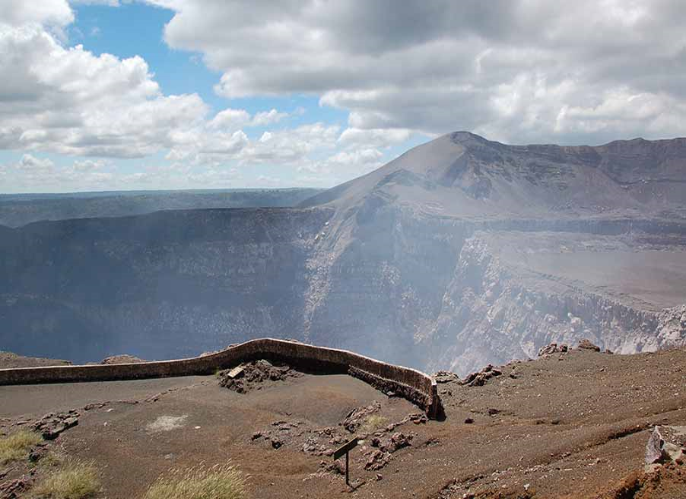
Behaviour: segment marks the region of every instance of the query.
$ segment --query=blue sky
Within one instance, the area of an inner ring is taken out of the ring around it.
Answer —
[[[69,29],[69,45],[82,44],[95,54],[109,53],[124,58],[139,55],[147,61],[164,94],[197,93],[216,113],[229,106],[246,110],[251,114],[276,108],[291,113],[301,108],[307,112],[300,115],[293,114],[288,123],[279,124],[283,127],[301,124],[314,120],[346,127],[348,113],[328,106],[320,107],[317,95],[294,94],[286,97],[257,97],[233,99],[229,100],[216,94],[213,89],[221,76],[221,72],[210,70],[203,62],[201,53],[171,49],[163,39],[164,26],[173,18],[174,11],[145,4],[129,3],[115,8],[105,5],[76,5],[74,9],[76,21]],[[258,127],[250,130],[248,135],[259,136],[267,127]]]
[[[686,117],[686,67],[683,63],[686,15],[678,0],[603,1],[581,0],[563,8],[540,0],[523,0],[406,2],[401,10],[394,2],[289,0],[274,2],[222,0],[5,0],[0,16],[0,114],[0,192],[61,192],[99,190],[315,186],[329,187],[371,171],[410,148],[446,132],[465,130],[508,143],[602,144],[615,139],[683,137]]]

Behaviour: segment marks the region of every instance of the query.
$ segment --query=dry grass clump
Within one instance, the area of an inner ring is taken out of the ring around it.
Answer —
[[[26,430],[22,430],[6,437],[0,438],[0,466],[9,462],[19,460],[26,458],[31,447],[41,442],[42,438],[39,434]]]
[[[142,499],[243,499],[245,495],[245,481],[241,473],[234,467],[228,464],[207,467],[200,466],[186,470],[174,470],[169,475],[160,477],[148,490]]]
[[[56,467],[62,465],[65,461],[65,457],[62,453],[58,452],[50,451],[44,456],[39,460],[39,465],[45,467]]]
[[[51,474],[34,488],[32,497],[43,499],[84,499],[92,497],[100,491],[100,483],[96,469],[92,464],[79,462],[70,462]]]
[[[378,415],[371,415],[366,418],[365,422],[362,426],[361,429],[363,433],[371,433],[379,429],[388,425],[388,418]]]

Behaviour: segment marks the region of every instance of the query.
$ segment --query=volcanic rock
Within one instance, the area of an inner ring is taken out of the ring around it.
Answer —
[[[245,393],[255,388],[262,383],[284,381],[290,378],[295,378],[303,375],[286,364],[275,365],[266,360],[257,360],[259,361],[250,362],[234,368],[218,372],[219,382],[220,386],[227,388],[238,393]]]
[[[392,435],[390,441],[392,450],[389,452],[394,452],[400,449],[411,445],[411,441],[413,437],[412,435],[407,436],[401,432],[397,432]]]
[[[559,353],[565,353],[569,351],[568,345],[564,344],[558,344],[553,342],[542,348],[537,352],[539,357],[552,354]]]
[[[32,429],[41,433],[42,437],[46,440],[52,440],[58,437],[64,431],[77,425],[79,416],[78,412],[72,410],[66,413],[48,413],[32,425]]]
[[[441,384],[442,383],[459,382],[459,378],[457,374],[447,371],[437,371],[433,376],[437,383]]]
[[[645,461],[647,470],[658,464],[673,462],[680,465],[686,463],[686,426],[656,426],[653,431],[646,445]]]
[[[600,347],[597,346],[591,342],[587,339],[581,339],[577,348],[580,350],[586,350],[591,351],[600,352]]]
[[[496,368],[489,364],[479,372],[475,372],[470,374],[463,380],[461,382],[462,385],[475,386],[483,386],[490,378],[502,375],[502,371]]]
[[[365,470],[379,470],[386,466],[391,459],[391,455],[389,452],[385,452],[378,449],[375,449],[369,456],[365,465]]]
[[[380,403],[378,401],[374,401],[371,405],[364,407],[357,408],[351,411],[341,423],[342,426],[349,432],[353,433],[359,429],[366,421],[369,416],[380,411],[381,407]]]
[[[16,499],[23,496],[23,493],[28,490],[31,486],[31,481],[25,478],[21,478],[8,481],[0,484],[0,497],[3,499]]]
[[[146,361],[137,357],[130,355],[124,354],[122,355],[111,356],[104,359],[99,363],[103,365],[122,364],[130,364],[145,363]]]

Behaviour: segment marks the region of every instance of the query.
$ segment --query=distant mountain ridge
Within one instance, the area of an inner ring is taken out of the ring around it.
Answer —
[[[349,206],[374,193],[385,192],[396,201],[413,203],[415,193],[408,193],[406,187],[412,187],[423,192],[416,204],[435,203],[446,214],[463,218],[491,216],[525,215],[539,217],[567,215],[572,216],[612,214],[613,210],[647,210],[655,215],[666,209],[682,210],[686,202],[686,192],[680,184],[686,183],[686,138],[654,141],[639,139],[612,142],[601,146],[573,146],[539,145],[513,146],[491,141],[467,132],[454,132],[415,148],[377,170],[305,200],[300,206],[309,206],[329,204]]]
[[[162,210],[199,209],[208,208],[239,208],[284,207],[293,206],[305,199],[321,191],[322,189],[302,188],[290,189],[245,189],[166,191],[132,191],[55,194],[22,194],[0,195],[0,225],[16,227],[43,220],[62,220],[67,219],[127,216],[144,214]]]

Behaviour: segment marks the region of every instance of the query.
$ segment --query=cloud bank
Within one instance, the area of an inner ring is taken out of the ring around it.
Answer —
[[[209,66],[224,73],[215,90],[223,96],[282,95],[307,92],[321,96],[321,103],[350,111],[350,125],[360,129],[398,128],[437,133],[463,129],[514,142],[598,143],[616,138],[632,136],[662,137],[683,134],[686,105],[686,10],[680,0],[582,0],[563,4],[541,0],[452,1],[410,2],[349,0],[333,2],[312,1],[254,2],[214,0],[149,0],[177,11],[165,30],[165,39],[171,47],[201,52]]]

